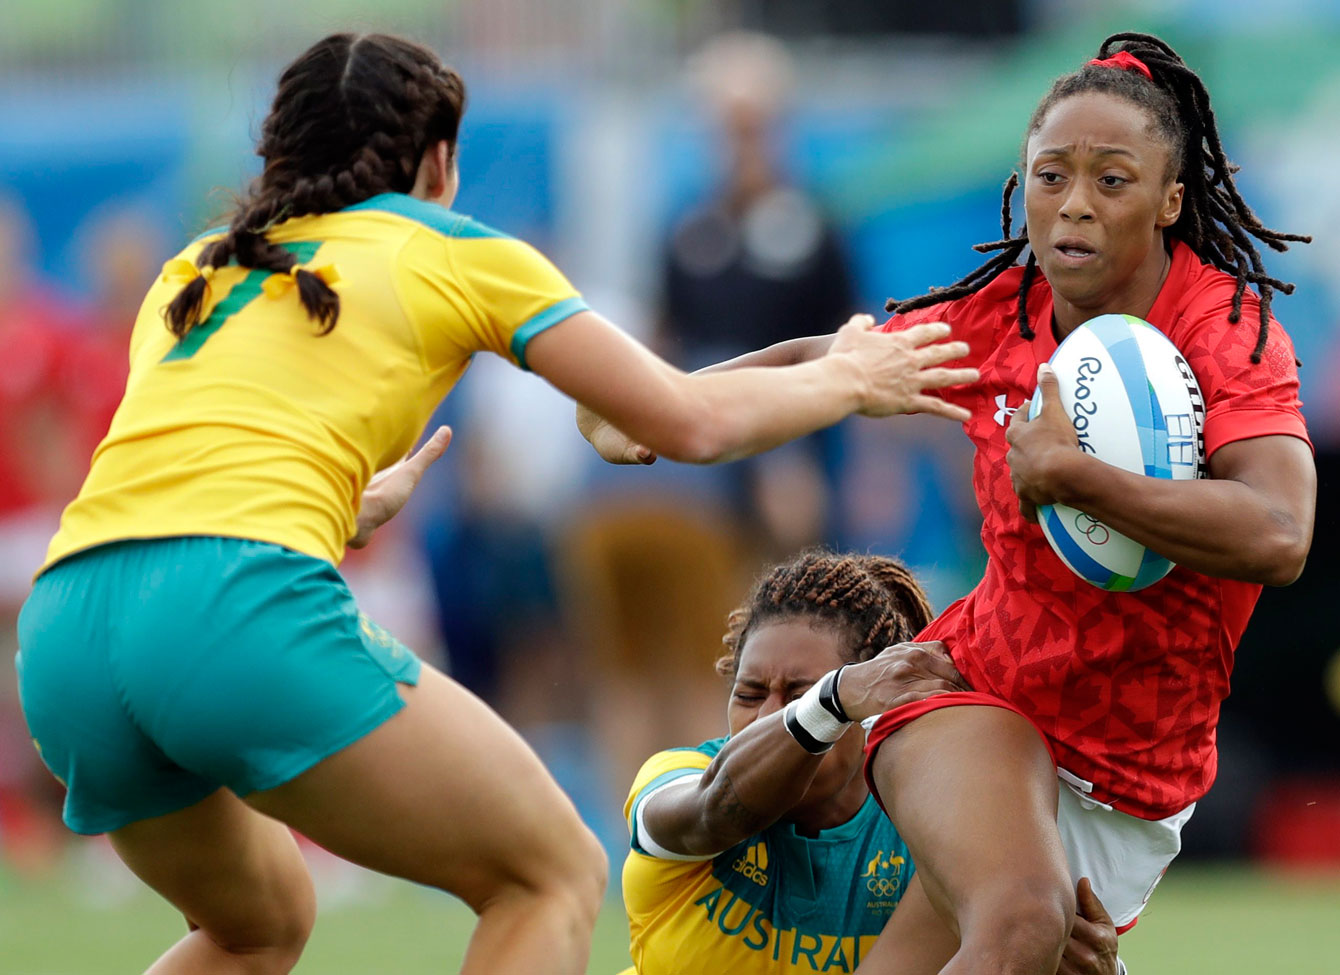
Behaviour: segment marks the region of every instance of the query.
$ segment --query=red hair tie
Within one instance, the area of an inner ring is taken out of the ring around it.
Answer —
[[[1105,59],[1094,59],[1087,62],[1086,66],[1095,66],[1125,70],[1137,71],[1149,80],[1153,82],[1152,73],[1145,63],[1127,51],[1122,50]]]

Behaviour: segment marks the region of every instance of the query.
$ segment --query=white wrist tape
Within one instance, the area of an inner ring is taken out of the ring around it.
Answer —
[[[813,754],[821,754],[829,750],[851,723],[842,708],[836,693],[841,668],[825,675],[799,698],[791,703],[784,709],[783,718],[786,729],[801,746]]]

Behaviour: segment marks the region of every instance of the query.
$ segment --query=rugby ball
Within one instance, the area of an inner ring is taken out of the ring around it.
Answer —
[[[1063,340],[1049,360],[1058,378],[1061,405],[1074,424],[1080,449],[1113,466],[1151,477],[1178,480],[1195,479],[1204,475],[1204,403],[1197,380],[1182,354],[1157,328],[1134,316],[1108,313],[1082,324]],[[1172,562],[1073,507],[1057,504],[1038,507],[1039,523],[1053,550],[1076,575],[1097,587],[1114,592],[1138,591],[1160,580],[1174,567]],[[1040,387],[1030,402],[1029,419],[1035,418],[1042,408]]]

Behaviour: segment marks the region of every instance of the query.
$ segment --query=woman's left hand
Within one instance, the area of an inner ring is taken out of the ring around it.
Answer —
[[[1079,443],[1075,430],[1060,401],[1058,380],[1050,365],[1042,364],[1038,372],[1038,384],[1042,392],[1042,407],[1037,418],[1028,420],[1029,405],[1026,401],[1014,414],[1006,434],[1009,449],[1007,457],[1013,487],[1020,500],[1021,513],[1027,521],[1037,522],[1037,505],[1057,503],[1057,487],[1061,483],[1065,463],[1075,460]]]
[[[1094,891],[1088,878],[1081,878],[1077,886],[1077,910],[1071,936],[1065,948],[1057,975],[1119,975],[1124,969],[1117,957],[1118,937],[1114,923]]]
[[[346,544],[352,548],[361,548],[367,545],[376,529],[390,520],[403,508],[429,466],[442,456],[451,440],[452,432],[448,426],[438,428],[425,444],[416,452],[373,476],[363,493],[356,524],[356,533]]]

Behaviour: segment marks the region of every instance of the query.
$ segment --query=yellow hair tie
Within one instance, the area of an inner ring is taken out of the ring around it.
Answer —
[[[162,274],[162,282],[184,286],[189,284],[197,278],[203,278],[205,283],[206,300],[211,289],[210,283],[216,270],[211,264],[201,268],[196,266],[194,262],[183,258],[175,258],[165,263]]]
[[[271,299],[281,298],[292,286],[296,285],[298,272],[305,271],[314,275],[329,287],[332,287],[341,281],[342,277],[336,265],[329,264],[318,267],[313,267],[306,265],[296,265],[287,272],[276,272],[267,277],[262,286],[265,293]]]

